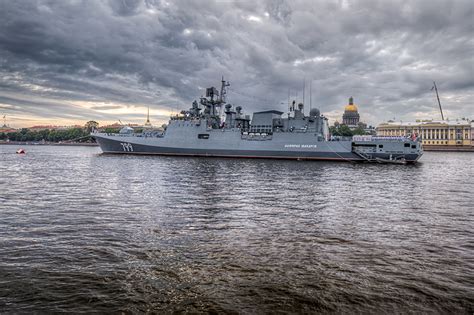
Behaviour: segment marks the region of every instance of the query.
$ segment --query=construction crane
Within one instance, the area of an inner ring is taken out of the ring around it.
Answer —
[[[444,122],[444,117],[441,105],[439,96],[437,88],[435,81],[433,81],[433,85],[434,84],[431,90],[433,90],[434,89],[436,93],[437,99],[439,106],[440,111],[442,119]]]

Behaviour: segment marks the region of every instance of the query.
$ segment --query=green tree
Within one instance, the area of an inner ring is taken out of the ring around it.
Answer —
[[[57,132],[56,130],[50,130],[50,132],[48,134],[47,141],[53,142],[57,141],[58,137]]]
[[[348,126],[343,124],[340,124],[336,126],[333,126],[329,128],[331,135],[335,136],[339,136],[350,137],[357,134],[357,135],[361,134],[366,134],[364,130],[360,128],[354,129],[356,130],[351,130]]]
[[[340,136],[344,136],[349,137],[353,135],[352,130],[346,125],[340,125],[338,128],[338,132]]]
[[[9,139],[11,141],[16,141],[18,133],[16,132],[9,132],[11,133],[7,133],[7,139]]]
[[[107,133],[117,133],[121,130],[118,128],[105,128],[104,132]]]
[[[91,133],[94,130],[98,128],[99,124],[98,122],[91,120],[92,121],[88,121],[85,125],[85,129],[87,133]]]
[[[46,130],[42,130],[38,132],[39,136],[39,139],[37,140],[47,140],[49,135],[50,131],[49,129],[44,129]]]
[[[359,127],[357,128],[352,131],[353,133],[353,135],[366,135],[367,133],[363,128]]]

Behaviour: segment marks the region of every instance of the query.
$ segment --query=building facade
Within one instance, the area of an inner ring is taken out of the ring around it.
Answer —
[[[424,145],[437,146],[470,146],[474,143],[472,141],[474,125],[472,121],[466,119],[458,120],[446,120],[442,121],[426,120],[411,122],[396,122],[390,121],[385,123],[381,123],[376,129],[377,131],[377,135],[384,136],[410,136],[414,134],[420,136]]]
[[[353,97],[349,97],[349,104],[345,106],[342,122],[343,124],[348,126],[351,128],[357,128],[360,120],[360,115],[359,115],[357,106],[355,105],[353,101]]]
[[[474,121],[471,121],[471,144],[474,148]]]

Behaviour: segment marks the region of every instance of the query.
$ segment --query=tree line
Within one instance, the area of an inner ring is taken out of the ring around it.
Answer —
[[[64,130],[46,129],[44,130],[34,131],[24,128],[18,131],[6,133],[0,133],[0,140],[21,141],[45,141],[52,142],[67,141],[76,140],[79,142],[92,142],[86,129],[80,128],[72,128]]]
[[[356,129],[352,130],[346,125],[342,124],[338,125],[329,127],[330,133],[331,135],[335,136],[339,136],[348,137],[356,135],[365,135],[368,133],[360,126],[359,125]]]
[[[66,129],[63,130],[55,129],[31,130],[26,127],[14,132],[4,133],[0,133],[0,140],[5,140],[27,142],[37,142],[41,141],[54,142],[64,141],[85,142],[95,142],[90,136],[91,131],[98,128],[98,123],[94,121],[87,122],[83,128],[79,127]],[[112,128],[106,128],[105,132],[116,132],[116,130]]]
[[[89,136],[91,131],[98,128],[98,123],[89,120],[83,128],[72,128],[63,130],[53,129],[46,129],[37,131],[24,128],[15,132],[4,133],[0,133],[0,140],[4,140],[28,142],[32,141],[37,142],[41,141],[54,142],[64,141],[87,142],[96,142]],[[347,137],[355,135],[362,135],[367,134],[361,125],[357,129],[352,130],[347,126],[343,124],[329,127],[331,135],[336,136],[345,136]],[[119,129],[111,128],[105,128],[102,132],[111,133],[115,133],[119,131]],[[139,132],[139,130],[135,130],[135,132]]]

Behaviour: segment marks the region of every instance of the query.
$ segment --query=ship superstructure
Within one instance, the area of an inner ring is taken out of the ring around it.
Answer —
[[[287,113],[276,110],[268,110],[253,113],[252,118],[244,114],[241,106],[234,106],[225,102],[226,88],[230,84],[222,78],[220,91],[213,87],[206,89],[206,96],[200,98],[199,103],[194,101],[191,108],[171,117],[166,129],[160,132],[144,130],[141,134],[135,134],[131,128],[125,128],[116,134],[92,133],[104,153],[176,155],[225,157],[298,159],[412,163],[417,161],[422,154],[422,146],[418,138],[392,137],[373,137],[367,136],[350,139],[330,137],[327,118],[323,116],[317,108],[312,108],[307,117],[304,112],[304,104],[293,101]],[[224,116],[219,115],[223,109]]]

